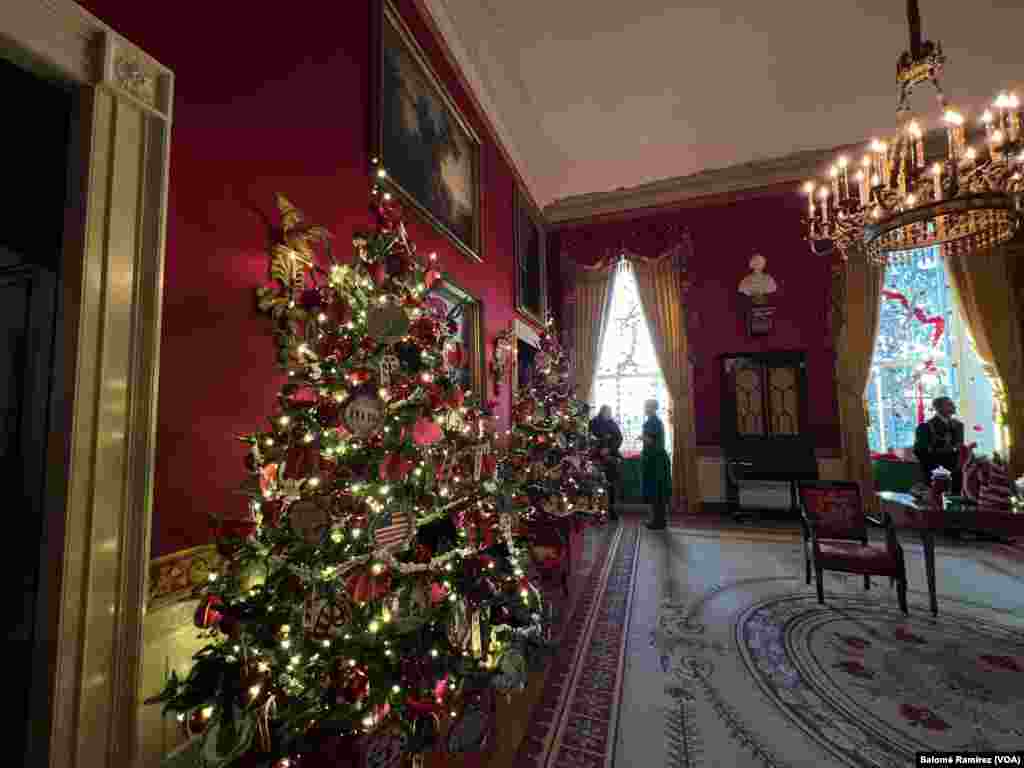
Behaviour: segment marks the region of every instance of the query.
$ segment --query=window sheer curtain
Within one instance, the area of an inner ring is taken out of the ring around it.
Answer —
[[[1018,239],[1008,245],[983,252],[954,255],[946,260],[958,308],[970,332],[978,355],[993,386],[993,393],[1002,417],[1007,457],[1011,479],[1024,475],[1024,356],[1022,348],[1020,280],[1024,277],[1021,261],[1024,257],[1024,243]]]
[[[838,292],[840,307],[834,306],[833,318],[836,347],[837,398],[845,469],[849,480],[859,483],[867,510],[876,511],[878,506],[873,470],[868,442],[868,416],[865,397],[870,378],[879,323],[881,292],[885,277],[885,269],[872,264],[863,252],[854,252],[835,274],[838,279],[833,284],[833,291]]]
[[[576,392],[579,399],[590,404],[593,387],[603,341],[609,318],[615,271],[614,266],[602,262],[593,267],[582,267],[577,270],[575,291],[573,365]]]
[[[673,434],[672,449],[672,502],[674,509],[685,501],[687,513],[695,514],[700,512],[701,499],[695,441],[694,411],[690,383],[689,343],[685,323],[685,299],[683,287],[685,276],[685,254],[680,246],[654,259],[631,258],[631,265],[636,278],[641,302],[661,372],[672,400],[668,405]]]

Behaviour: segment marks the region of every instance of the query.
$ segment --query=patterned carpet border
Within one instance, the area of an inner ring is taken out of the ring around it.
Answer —
[[[593,567],[548,675],[543,695],[532,714],[529,726],[514,763],[517,768],[603,768],[610,763],[614,750],[614,734],[621,683],[632,584],[640,531],[637,525],[627,523],[617,528],[607,561]]]

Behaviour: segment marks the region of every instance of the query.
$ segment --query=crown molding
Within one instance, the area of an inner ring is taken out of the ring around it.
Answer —
[[[516,143],[513,139],[491,95],[491,89],[482,75],[473,58],[461,41],[457,28],[444,0],[416,0],[418,6],[426,13],[433,28],[441,39],[442,46],[468,87],[470,98],[475,104],[497,140],[500,151],[504,154],[512,169],[534,204],[539,210],[536,181],[530,174]]]
[[[790,183],[802,182],[809,178],[819,177],[838,152],[854,150],[862,144],[797,152],[789,155],[705,171],[691,175],[660,180],[632,187],[605,192],[576,195],[557,200],[544,209],[546,220],[552,225],[641,209],[663,207],[703,197],[740,192]]]

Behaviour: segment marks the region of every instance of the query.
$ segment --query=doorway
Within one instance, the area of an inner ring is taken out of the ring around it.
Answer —
[[[20,484],[5,484],[2,508],[7,511],[5,566],[15,588],[25,585],[8,622],[9,637],[39,656],[15,657],[16,729],[25,765],[107,768],[139,765],[139,684],[152,500],[161,303],[173,73],[70,0],[5,0],[0,43],[0,84],[7,109],[0,124],[0,152],[7,152],[4,192],[0,194],[0,267],[4,277],[0,299],[3,466]],[[37,516],[24,508],[30,504],[42,505]]]
[[[22,119],[4,120],[0,133],[0,152],[4,167],[25,169],[0,189],[0,366],[0,471],[12,484],[9,488],[12,516],[7,520],[12,537],[3,553],[4,583],[21,592],[7,621],[8,654],[21,661],[10,667],[14,731],[14,755],[26,756],[33,722],[34,701],[46,698],[48,659],[36,631],[40,616],[48,611],[47,589],[41,589],[40,555],[44,549],[47,473],[46,446],[53,389],[60,267],[68,176],[72,93],[59,85],[46,81],[0,58],[0,90],[9,104],[22,105]]]

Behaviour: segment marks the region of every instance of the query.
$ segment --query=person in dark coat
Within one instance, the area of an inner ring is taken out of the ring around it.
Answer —
[[[644,503],[652,506],[652,519],[645,525],[652,530],[662,530],[666,528],[667,509],[672,495],[670,460],[665,447],[666,439],[664,426],[657,414],[658,402],[652,399],[645,402],[645,413],[647,418],[643,426],[642,479]]]
[[[925,484],[930,485],[932,472],[939,467],[943,467],[952,473],[950,492],[954,495],[959,495],[962,490],[962,474],[960,464],[960,449],[964,444],[964,424],[955,418],[956,406],[951,398],[943,396],[934,399],[932,405],[935,415],[918,426],[915,433],[914,454],[920,462]]]
[[[597,443],[597,451],[599,460],[608,482],[609,504],[609,518],[613,520],[619,519],[616,507],[620,483],[620,466],[621,458],[620,449],[623,439],[620,428],[613,418],[610,406],[605,405],[600,408],[598,415],[590,421],[589,430]]]

